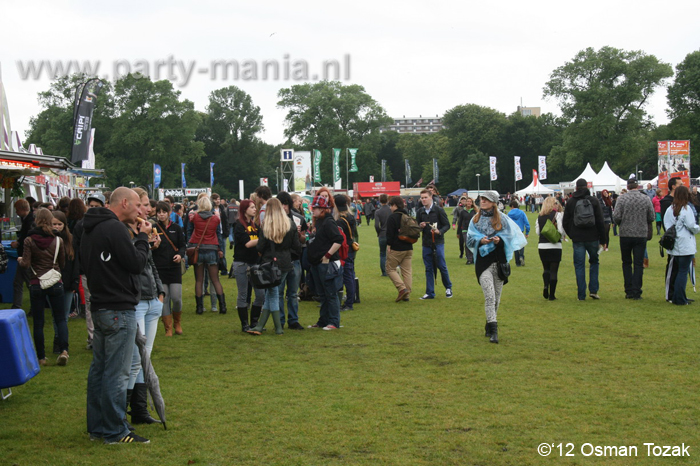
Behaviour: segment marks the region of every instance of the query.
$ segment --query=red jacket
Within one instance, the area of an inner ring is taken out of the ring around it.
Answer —
[[[209,222],[208,226],[206,229],[205,235],[201,243],[203,245],[215,246],[219,250],[219,243],[217,235],[217,231],[220,221],[219,217],[214,215],[210,212],[198,212],[191,216],[191,220],[194,225],[194,229],[189,241],[190,244],[196,245],[200,242],[201,236],[204,231],[208,220]]]

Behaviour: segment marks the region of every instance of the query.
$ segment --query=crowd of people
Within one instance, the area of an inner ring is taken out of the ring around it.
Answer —
[[[28,284],[35,346],[40,365],[47,365],[44,337],[44,307],[50,307],[55,333],[53,348],[59,367],[69,362],[68,316],[85,316],[88,348],[94,352],[88,377],[87,414],[89,436],[110,443],[149,442],[135,433],[131,424],[158,423],[148,412],[141,356],[134,343],[137,331],[144,335],[147,355],[153,348],[159,319],[163,324],[166,337],[183,334],[183,274],[192,267],[195,279],[195,316],[206,312],[204,298],[210,294],[212,312],[228,313],[223,276],[235,282],[237,312],[242,332],[260,337],[271,316],[276,334],[313,327],[332,332],[341,328],[341,314],[360,303],[359,282],[354,265],[360,246],[358,227],[373,223],[379,249],[379,275],[388,276],[396,290],[396,303],[409,301],[414,290],[413,249],[419,240],[426,284],[420,300],[436,300],[436,279],[439,272],[446,299],[454,296],[445,254],[445,242],[451,229],[457,234],[460,258],[473,267],[484,296],[485,337],[498,344],[498,313],[503,287],[509,280],[511,259],[518,266],[525,266],[525,248],[531,227],[519,201],[489,189],[475,199],[462,195],[449,222],[444,200],[433,185],[422,190],[418,202],[398,196],[359,200],[321,188],[310,201],[297,194],[281,192],[274,197],[268,187],[260,185],[248,199],[224,201],[216,194],[201,194],[196,201],[179,203],[170,196],[156,203],[144,189],[117,188],[114,192],[90,193],[86,200],[62,198],[56,207],[22,198],[13,204],[22,221],[15,244],[20,262],[14,280],[14,307],[22,308],[24,285]],[[611,224],[614,236],[619,234],[625,297],[634,300],[642,299],[643,272],[648,255],[647,242],[655,232],[674,230],[674,245],[667,250],[666,300],[676,305],[692,303],[685,293],[688,272],[696,252],[694,235],[699,233],[697,199],[677,178],[670,178],[667,197],[649,186],[643,191],[632,178],[623,193],[592,195],[584,179],[577,180],[575,193],[567,197],[549,196],[539,202],[535,230],[539,257],[542,265],[543,299],[555,301],[564,241],[571,241],[578,299],[599,299],[599,254],[608,248]],[[305,298],[320,303],[316,322],[306,327],[299,322],[299,302]],[[249,272],[253,265],[275,263],[276,275],[270,283],[259,284]],[[229,268],[226,259],[226,238],[234,257]],[[586,280],[586,257],[589,263],[589,276]],[[125,417],[130,406],[131,425]]]

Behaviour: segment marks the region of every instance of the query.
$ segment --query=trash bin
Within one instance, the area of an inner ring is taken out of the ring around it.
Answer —
[[[0,275],[0,303],[13,303],[14,293],[13,287],[14,279],[18,265],[17,256],[17,250],[10,247],[11,241],[7,241],[3,240],[2,243],[8,256],[8,264],[6,272]]]

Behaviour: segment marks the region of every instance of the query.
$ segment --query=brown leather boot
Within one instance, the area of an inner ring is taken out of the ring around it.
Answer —
[[[649,260],[648,258],[644,258],[643,261],[643,268],[648,268],[649,266]]]
[[[182,312],[173,312],[172,314],[174,322],[174,326],[175,334],[182,335],[183,331],[181,325],[181,318]]]
[[[172,337],[173,335],[173,316],[171,315],[165,315],[167,316],[162,316],[162,320],[164,324],[166,337]]]

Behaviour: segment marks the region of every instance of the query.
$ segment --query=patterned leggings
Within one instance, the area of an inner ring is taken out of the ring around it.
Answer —
[[[497,313],[500,302],[500,299],[503,286],[503,281],[499,279],[497,269],[498,263],[493,263],[483,272],[479,278],[479,280],[485,299],[485,306],[486,322],[497,322]]]

